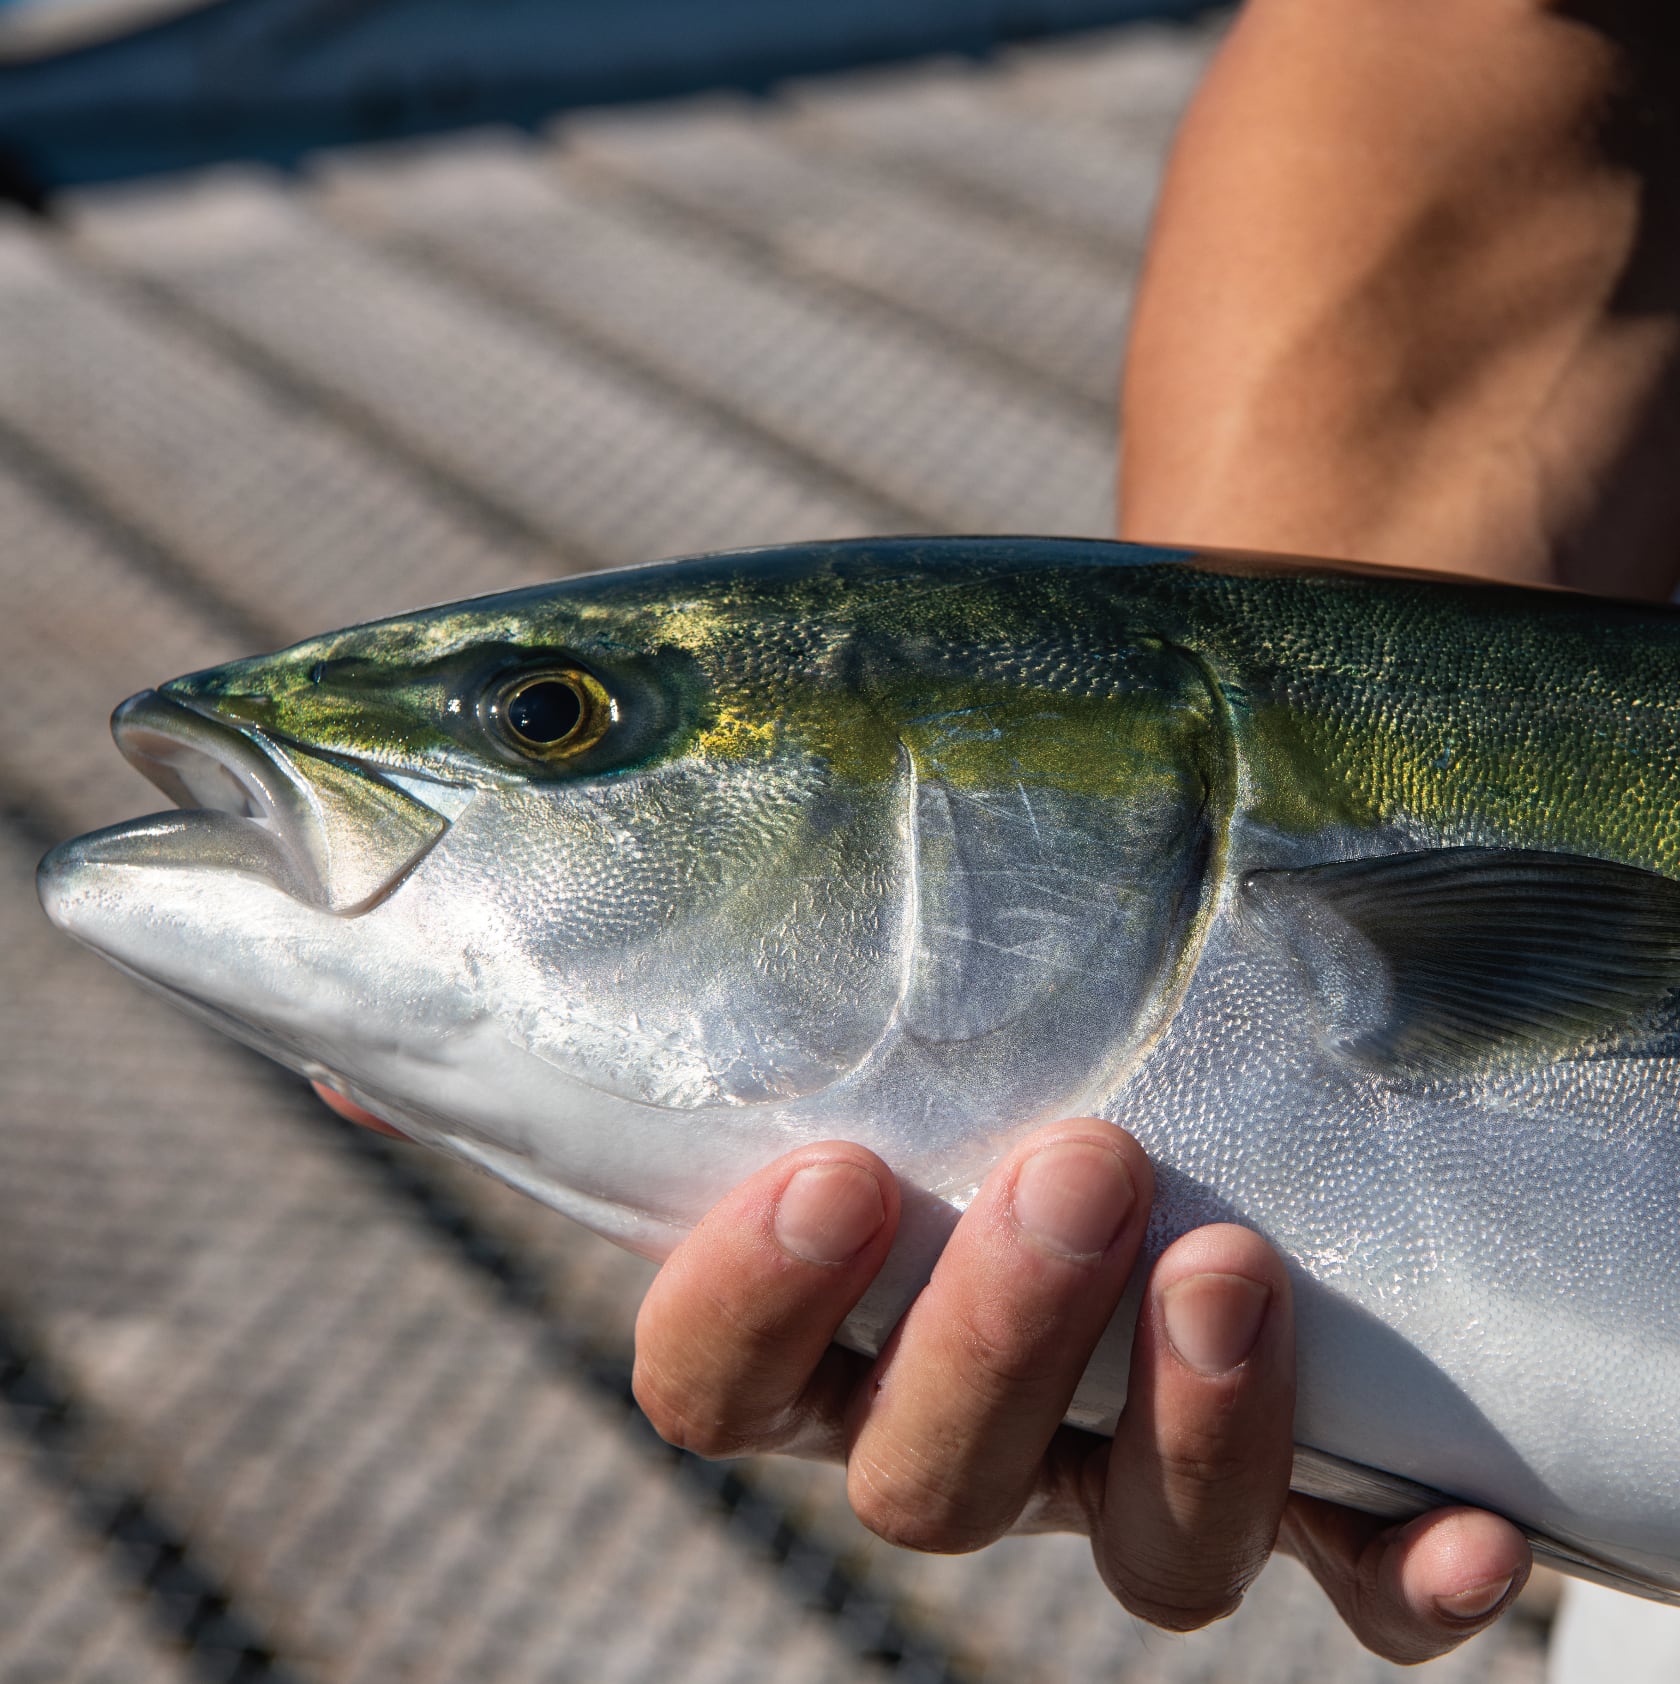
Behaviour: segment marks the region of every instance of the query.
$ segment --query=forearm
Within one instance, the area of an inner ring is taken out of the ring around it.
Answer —
[[[1667,108],[1677,91],[1666,2],[1627,5],[1615,32],[1529,0],[1251,0],[1186,119],[1168,172],[1137,312],[1123,399],[1122,532],[1136,538],[1347,556],[1642,594],[1670,589],[1680,560],[1680,154]]]

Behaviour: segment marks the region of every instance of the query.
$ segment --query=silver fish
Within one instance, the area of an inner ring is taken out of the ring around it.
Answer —
[[[1505,1512],[1566,1569],[1680,1602],[1680,618],[1664,610],[1305,564],[1045,540],[897,540],[786,548],[598,576],[367,625],[171,682],[118,710],[117,744],[181,809],[65,843],[42,862],[41,898],[63,928],[212,1023],[622,1243],[658,1257],[736,1180],[801,1141],[844,1134],[882,1153],[908,1189],[895,1255],[845,1334],[861,1350],[879,1348],[987,1168],[1029,1127],[1090,1112],[1134,1130],[1158,1166],[1151,1251],[1208,1219],[1249,1223],[1289,1258],[1299,1297],[1298,1487],[1398,1516],[1451,1496]],[[1109,1430],[1123,1402],[1130,1309],[1092,1360],[1071,1419]]]

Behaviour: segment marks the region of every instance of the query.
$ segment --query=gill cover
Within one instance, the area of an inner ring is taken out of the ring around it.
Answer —
[[[916,884],[915,933],[903,1012],[903,1029],[928,1058],[988,1084],[999,1123],[1094,1098],[1148,1044],[1183,992],[1211,910],[1229,808],[1228,749],[1214,694],[1199,663],[1154,635],[1117,627],[1095,669],[1074,649],[1039,651],[1040,662],[988,668],[970,654],[922,657],[941,683],[916,698],[897,723],[915,774],[911,818]],[[986,674],[983,686],[951,689],[948,680],[959,662]],[[1043,659],[1064,673],[1080,664],[1079,682],[1044,683]]]

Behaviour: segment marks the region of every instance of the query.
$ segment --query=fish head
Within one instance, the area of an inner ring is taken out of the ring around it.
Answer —
[[[1143,1042],[1189,939],[1206,852],[1205,700],[1196,680],[1146,638],[1105,653],[1107,677],[1064,673],[993,588],[956,612],[952,586],[976,580],[951,557],[876,547],[861,556],[844,546],[721,558],[569,581],[355,628],[177,680],[127,701],[113,720],[119,747],[180,808],[67,843],[42,862],[41,895],[55,921],[145,981],[413,1134],[462,1154],[624,1242],[657,1253],[744,1172],[803,1140],[843,1134],[872,1145],[917,1183],[959,1201],[1009,1133],[1080,1102]],[[983,598],[997,623],[973,623]]]

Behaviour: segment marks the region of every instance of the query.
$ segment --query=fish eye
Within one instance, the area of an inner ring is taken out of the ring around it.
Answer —
[[[501,724],[505,737],[523,754],[549,760],[570,757],[597,743],[616,717],[617,707],[603,685],[592,675],[577,668],[565,667],[521,675],[502,686],[491,702],[490,715]]]
[[[560,679],[546,679],[527,684],[510,697],[506,707],[506,715],[510,728],[521,740],[544,747],[556,745],[570,737],[583,718],[584,700],[577,687]]]

